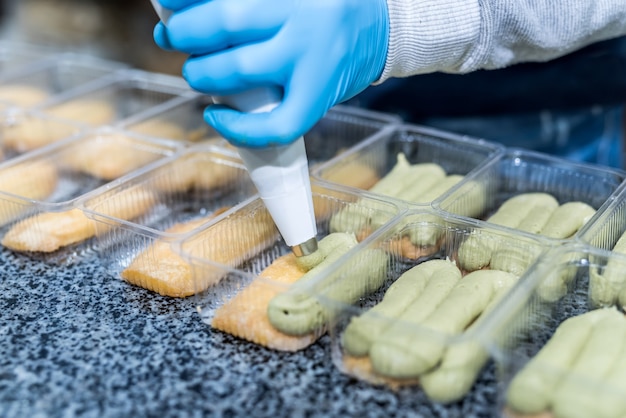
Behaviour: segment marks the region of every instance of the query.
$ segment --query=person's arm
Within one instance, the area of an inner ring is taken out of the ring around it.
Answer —
[[[523,62],[537,62],[550,60],[567,54],[592,43],[626,34],[626,2],[622,0],[573,0],[569,1],[547,0],[387,0],[390,26],[389,47],[384,70],[377,84],[391,77],[404,77],[435,72],[465,73],[480,69],[496,69]]]
[[[244,113],[218,105],[209,107],[205,113],[205,120],[228,140],[237,146],[265,147],[271,144],[289,143],[305,133],[333,106],[351,98],[373,84],[381,83],[390,78],[437,72],[465,73],[480,69],[494,69],[525,61],[550,60],[593,42],[626,33],[626,0],[263,0],[159,0],[163,6],[174,11],[167,28],[159,24],[155,29],[155,40],[162,47],[175,49],[192,55],[183,68],[184,77],[194,89],[215,96],[236,94],[258,87],[276,86],[284,92],[281,103],[269,113]]]

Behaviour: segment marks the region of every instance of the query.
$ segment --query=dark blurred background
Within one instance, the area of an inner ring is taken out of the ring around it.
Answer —
[[[433,74],[389,81],[380,86],[372,87],[350,101],[351,105],[398,114],[407,122],[417,123],[500,142],[508,146],[532,149],[575,160],[619,167],[624,167],[624,103],[626,99],[626,37],[598,43],[551,62],[524,64],[497,71],[479,71],[465,75]],[[0,39],[16,40],[118,60],[146,70],[179,75],[185,58],[182,54],[160,50],[152,41],[152,31],[157,18],[148,0],[0,0]]]

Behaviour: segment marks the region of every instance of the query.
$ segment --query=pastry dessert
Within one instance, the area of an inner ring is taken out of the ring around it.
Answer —
[[[342,233],[333,233],[322,239],[319,244],[318,252],[307,258],[296,259],[292,254],[279,258],[268,267],[248,286],[217,310],[212,321],[213,327],[236,336],[270,348],[286,351],[295,351],[306,347],[318,339],[324,332],[332,314],[317,298],[318,295],[339,302],[350,303],[379,287],[384,279],[387,260],[387,255],[380,251],[370,252],[367,263],[363,263],[347,277],[338,280],[332,273],[325,277],[321,272],[358,243],[353,235]]]
[[[410,164],[403,153],[397,155],[397,163],[390,172],[371,187],[369,191],[380,195],[414,203],[429,203],[449,190],[464,178],[460,175],[447,175],[441,166],[433,163],[426,163]],[[348,207],[334,216],[331,222],[331,230],[354,231],[358,236],[363,237],[389,221],[391,215],[381,211],[374,215],[355,208]],[[411,232],[402,243],[401,248],[407,258],[417,258],[431,254],[438,249],[442,236],[442,231],[418,229]],[[434,216],[424,215],[420,219],[414,218],[411,222],[438,222]],[[471,216],[479,213],[482,208],[482,203],[479,208],[468,208],[464,215]],[[484,198],[480,198],[471,202],[484,202]],[[472,188],[473,194],[481,188]]]
[[[242,177],[248,178],[249,176],[242,165],[226,160],[220,161],[216,158],[203,158],[201,153],[196,156],[192,155],[179,158],[168,164],[166,173],[162,174],[153,182],[153,186],[156,190],[169,193],[189,191],[193,189],[198,190],[212,190],[220,188],[227,190],[238,184],[242,184]]]
[[[463,277],[461,272],[451,260],[430,260],[417,265],[400,276],[386,292],[380,303],[351,320],[342,336],[342,345],[344,349],[344,368],[350,373],[373,383],[395,386],[414,384],[421,380],[427,394],[433,399],[440,402],[449,402],[461,398],[469,389],[487,360],[487,353],[472,341],[448,342],[445,338],[458,335],[479,323],[485,312],[491,310],[516,281],[517,277],[509,273],[495,270],[484,270],[473,272]]]
[[[76,99],[48,107],[44,109],[46,113],[59,118],[82,123],[94,126],[100,126],[109,124],[115,121],[116,116],[116,112],[112,104],[102,100],[90,99]]]
[[[62,157],[64,164],[76,171],[82,172],[104,180],[113,180],[131,172],[163,156],[163,150],[155,145],[153,149],[148,145],[138,140],[120,133],[111,133],[86,138],[74,144],[70,152],[66,152]]]
[[[56,121],[49,119],[45,119],[32,116],[25,116],[17,119],[14,122],[5,124],[2,128],[0,135],[4,146],[8,149],[21,153],[36,149],[62,139],[70,136],[78,131],[78,127]]]
[[[187,297],[203,289],[196,289],[192,272],[192,268],[182,257],[172,250],[170,242],[165,240],[156,240],[153,244],[138,254],[129,265],[120,274],[122,278],[130,283],[158,293],[165,296],[178,297]],[[211,215],[186,222],[176,224],[164,231],[169,234],[181,234],[191,231],[226,211],[227,207],[216,209]]]
[[[12,85],[6,85],[0,86],[0,102],[5,102],[11,105],[19,107],[27,108],[41,103],[49,97],[49,93],[38,87],[27,85],[14,84]]]
[[[534,234],[538,234],[557,239],[571,238],[594,214],[595,210],[587,204],[580,202],[571,202],[560,205],[553,196],[545,193],[524,193],[511,198],[504,202],[496,212],[487,219],[488,222]],[[486,239],[479,234],[473,234],[460,247],[458,256],[461,267],[468,272],[489,267],[494,268],[491,264],[499,264],[496,268],[517,274],[524,271],[534,258],[520,250],[501,248],[501,242],[496,239]],[[510,266],[504,267],[505,262]]]
[[[11,198],[10,195],[19,196],[23,198],[35,200],[43,200],[52,194],[56,190],[58,179],[58,174],[56,165],[50,161],[44,160],[36,160],[38,161],[25,162],[3,168],[0,172],[0,192],[6,193],[0,206],[0,225],[4,225],[10,222],[30,208],[25,203]]]
[[[159,119],[150,119],[138,123],[131,126],[129,129],[133,132],[143,135],[154,137],[164,138],[176,140],[186,140],[187,135],[184,129],[177,124],[167,121]]]
[[[2,245],[15,251],[28,252],[37,252],[50,253],[67,246],[81,242],[94,236],[95,232],[94,221],[90,219],[79,209],[73,209],[62,212],[45,212],[22,220],[11,227],[4,236],[2,240]],[[111,202],[111,211],[109,215],[119,218],[130,220],[143,214],[154,204],[154,196],[149,190],[138,190],[132,189],[115,197]]]
[[[612,307],[591,311],[585,314],[569,318],[561,324],[548,342],[525,366],[512,380],[507,391],[507,408],[510,416],[536,416],[536,414],[548,414],[558,417],[576,418],[581,417],[623,417],[626,413],[626,388],[623,377],[626,372],[626,320],[622,314]]]

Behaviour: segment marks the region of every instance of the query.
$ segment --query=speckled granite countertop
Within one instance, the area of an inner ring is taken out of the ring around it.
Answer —
[[[294,354],[273,352],[211,330],[199,320],[191,299],[177,300],[167,298],[133,287],[110,275],[94,255],[74,265],[60,267],[1,250],[0,255],[0,416],[4,418],[23,417],[200,417],[204,416],[295,417],[331,416],[450,417],[492,417],[496,394],[492,369],[484,372],[480,382],[463,402],[446,407],[430,404],[419,390],[405,389],[396,392],[362,383],[342,374],[332,366],[327,336],[306,350]]]

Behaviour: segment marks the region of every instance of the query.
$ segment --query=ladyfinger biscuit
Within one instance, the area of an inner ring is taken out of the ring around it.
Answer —
[[[342,164],[331,171],[325,179],[327,181],[361,189],[368,190],[381,179],[374,168],[356,160],[352,160],[343,164]]]
[[[186,297],[197,293],[191,266],[171,248],[170,242],[158,240],[136,256],[128,267],[119,274],[122,278],[132,284],[155,292],[164,296],[177,297]],[[226,211],[228,208],[224,207],[215,211],[209,216],[174,225],[164,231],[170,234],[180,234],[188,232]]]
[[[154,137],[165,138],[175,140],[186,140],[187,135],[184,129],[177,124],[160,119],[147,119],[149,120],[142,121],[129,127],[131,131],[139,134]]]
[[[50,253],[67,246],[81,242],[96,235],[94,221],[90,219],[79,209],[72,209],[64,212],[45,212],[23,220],[12,226],[2,239],[2,245],[15,251]],[[118,196],[119,200],[110,215],[124,219],[132,219],[146,212],[152,205],[155,197],[147,190],[140,191],[134,190],[131,194]]]
[[[98,126],[107,125],[113,122],[116,116],[116,112],[112,104],[102,100],[82,99],[76,99],[70,101],[52,106],[44,109],[46,113],[62,119],[84,123],[93,126]]]
[[[0,170],[0,191],[33,200],[42,200],[48,197],[55,191],[58,181],[58,173],[56,165],[50,161],[44,160],[37,160],[10,166]],[[0,225],[4,225],[13,220],[28,208],[22,203],[14,202],[6,197],[0,204]]]
[[[288,285],[294,283],[306,273],[296,264],[296,257],[292,254],[288,254],[277,259],[260,274],[257,279],[217,310],[211,322],[212,327],[235,336],[269,348],[284,351],[297,351],[306,347],[313,343],[318,337],[313,333],[297,336],[288,335],[279,331],[270,323],[267,313],[267,307],[272,299],[282,291],[278,285],[271,285],[263,281],[264,278],[277,283]]]
[[[192,154],[189,158],[181,158],[174,161],[167,167],[168,172],[164,175],[159,176],[152,184],[155,189],[166,193],[185,192],[193,189],[206,191],[221,188],[232,188],[241,177],[248,176],[243,167],[227,161],[218,162],[218,161],[201,158],[195,158]]]
[[[15,85],[8,85],[0,86],[0,101],[6,102],[15,106],[27,108],[41,103],[49,97],[49,93],[42,89],[34,86],[14,84]]]
[[[75,170],[106,180],[114,180],[157,159],[162,155],[157,152],[151,152],[143,146],[134,143],[134,139],[121,133],[115,133],[86,139],[76,144],[71,153],[67,153],[63,157],[64,163]]]
[[[292,253],[277,259],[269,266],[250,284],[217,310],[212,321],[213,327],[241,338],[274,349],[284,351],[296,351],[306,347],[316,341],[324,330],[325,323],[318,323],[305,329],[301,327],[297,332],[284,332],[284,328],[290,325],[280,327],[282,317],[275,314],[275,301],[287,292],[301,280],[305,282],[335,259],[330,254],[343,253],[356,244],[355,239],[348,234],[331,234],[320,240],[318,251],[321,255],[317,260],[317,266],[310,268],[306,261],[304,266]],[[314,304],[304,296],[300,300],[304,307]],[[291,314],[297,309],[291,308]],[[314,257],[307,260],[312,262]],[[275,283],[270,284],[268,280]]]
[[[22,153],[39,148],[72,135],[79,129],[77,127],[50,120],[32,117],[25,117],[15,122],[2,127],[1,138],[4,146],[9,149]]]

